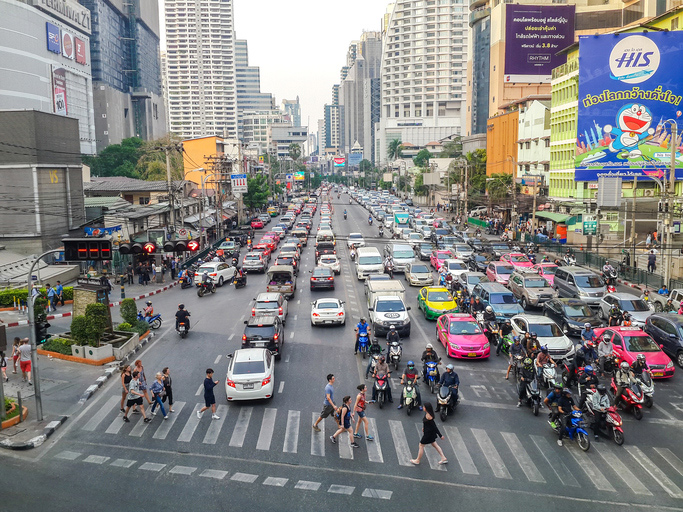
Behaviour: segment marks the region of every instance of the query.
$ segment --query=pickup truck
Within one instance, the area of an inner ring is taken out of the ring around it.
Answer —
[[[668,295],[661,295],[656,292],[650,293],[649,297],[650,297],[649,301],[654,309],[655,312],[660,312],[664,311],[664,308],[668,299],[672,299],[673,304],[675,308],[674,312],[677,312],[683,300],[683,289],[672,289]]]
[[[405,306],[405,289],[402,283],[396,280],[391,280],[387,281],[369,281],[367,288],[367,304],[370,322],[374,335],[378,337],[385,337],[391,326],[393,324],[401,337],[409,337],[411,326],[408,312],[411,308]]]
[[[291,299],[294,295],[296,291],[296,279],[294,266],[286,265],[274,265],[269,268],[267,272],[267,282],[266,291],[270,293],[282,293],[286,298]]]

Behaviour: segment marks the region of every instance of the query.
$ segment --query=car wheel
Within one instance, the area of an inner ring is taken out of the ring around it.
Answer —
[[[526,297],[522,297],[521,304],[521,305],[524,310],[528,309],[528,303]]]
[[[655,302],[654,307],[655,312],[660,313],[663,311],[663,307],[662,306],[659,302]]]
[[[219,279],[218,284],[219,287],[222,287],[224,282],[222,275]]]
[[[676,361],[680,368],[683,368],[683,351],[679,351],[676,355]]]
[[[605,320],[605,315],[603,310],[600,306],[598,313],[599,318],[604,321]]]

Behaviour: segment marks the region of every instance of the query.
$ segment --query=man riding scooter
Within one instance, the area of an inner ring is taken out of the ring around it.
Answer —
[[[175,315],[176,319],[176,330],[178,330],[180,323],[184,323],[188,332],[190,328],[190,322],[189,317],[191,316],[189,312],[185,309],[185,304],[179,304],[178,309]]]
[[[439,387],[448,387],[451,391],[451,399],[449,403],[449,408],[453,404],[457,402],[458,398],[459,378],[457,374],[454,370],[454,366],[451,364],[446,365],[446,372],[442,374],[439,382]],[[436,412],[440,411],[440,405],[437,404]]]
[[[370,333],[371,329],[367,323],[365,318],[361,318],[355,329],[356,333],[356,338],[354,351],[354,355],[358,354],[359,344],[359,336],[364,335],[370,338]]]
[[[405,370],[401,377],[401,385],[405,385],[406,383],[410,383],[413,385],[416,395],[416,401],[418,405],[420,410],[423,410],[422,404],[421,397],[418,384],[419,376],[416,370],[414,362],[412,360],[408,362]],[[398,409],[402,408],[404,404],[404,398],[403,393],[401,393],[400,406],[399,404]]]
[[[433,362],[440,363],[440,358],[435,351],[432,344],[428,343],[421,357],[421,361],[423,361],[423,378],[426,384],[427,380],[427,362]],[[437,368],[437,380],[439,377],[439,373]]]

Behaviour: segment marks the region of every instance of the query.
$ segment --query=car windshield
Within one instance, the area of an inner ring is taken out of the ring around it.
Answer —
[[[428,300],[431,302],[445,302],[453,300],[452,296],[447,292],[443,291],[434,291],[428,293]]]
[[[562,337],[563,333],[559,327],[553,323],[551,324],[530,324],[529,328],[529,332],[534,333],[539,337]]]
[[[593,315],[592,309],[586,305],[572,305],[570,306],[565,306],[564,310],[565,314],[569,317],[588,317]]]
[[[641,299],[636,299],[634,300],[620,300],[620,309],[623,311],[634,311],[636,312],[649,311],[648,305]]]
[[[535,278],[530,279],[526,279],[524,280],[524,284],[525,288],[542,288],[547,287],[549,286],[546,280],[541,278]]]
[[[514,296],[510,293],[499,293],[495,294],[491,294],[489,301],[492,304],[516,304],[517,302]]]
[[[263,361],[240,361],[234,363],[232,371],[233,375],[243,375],[264,373],[265,369]]]
[[[642,335],[640,336],[625,336],[623,337],[625,349],[630,352],[659,352],[661,349],[649,335]]]
[[[349,240],[359,240],[363,238],[361,234],[350,234],[348,237]]]
[[[579,275],[575,277],[575,282],[578,287],[583,288],[600,288],[605,286],[602,278],[596,275],[590,276],[585,276]]]
[[[376,255],[370,255],[368,256],[361,256],[358,261],[359,265],[377,265],[382,264],[382,260],[380,256]]]
[[[334,264],[337,262],[335,258],[321,258],[320,262],[322,263],[320,264]]]
[[[513,270],[515,269],[511,266],[507,265],[497,265],[496,268],[496,273],[499,274],[512,274]]]
[[[472,248],[467,245],[456,245],[454,249],[458,252],[472,252]]]
[[[450,321],[449,333],[459,335],[468,335],[481,334],[481,330],[479,326],[476,322],[468,321]]]
[[[275,301],[270,301],[266,302],[256,302],[255,307],[255,309],[261,309],[265,310],[272,309],[278,309],[278,303]]]
[[[260,260],[260,256],[255,254],[251,254],[253,255],[249,255],[245,256],[245,260],[250,261],[258,261]]]
[[[395,250],[394,253],[394,258],[405,259],[410,259],[414,258],[414,254],[412,250]]]
[[[420,247],[421,252],[426,253],[430,253],[434,250],[434,246],[431,244],[421,244]]]
[[[554,275],[558,267],[554,266],[544,266],[543,269],[543,273],[546,274],[550,275]]]
[[[264,339],[268,339],[272,338],[275,332],[275,326],[260,326],[262,327],[254,326],[247,326],[244,332],[245,336],[249,338]]]
[[[416,273],[428,273],[430,272],[426,265],[413,265],[411,268],[411,272]]]
[[[387,312],[398,312],[405,311],[405,307],[402,301],[398,300],[382,300],[377,302],[376,307],[376,312],[386,313]]]
[[[340,305],[336,302],[318,302],[317,307],[317,309],[338,309]]]
[[[315,277],[328,277],[332,275],[330,270],[325,268],[318,268],[314,270],[312,274]]]
[[[518,256],[510,256],[510,261],[513,262],[529,262],[528,258],[525,258],[527,257],[520,255],[516,255]]]
[[[438,235],[445,235],[449,233],[449,232],[447,229],[439,228],[436,229],[435,230],[435,234]]]
[[[483,276],[467,276],[467,283],[471,285],[475,285],[479,283],[482,280]]]
[[[506,244],[493,244],[491,245],[492,249],[499,251],[508,251],[510,250],[508,245]]]
[[[459,262],[449,262],[448,267],[449,270],[460,270],[469,268],[463,263]]]

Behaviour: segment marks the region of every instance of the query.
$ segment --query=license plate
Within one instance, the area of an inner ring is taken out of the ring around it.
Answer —
[[[254,389],[254,384],[252,383],[248,383],[250,384],[243,384],[243,389]]]
[[[653,376],[656,377],[661,377],[665,374],[662,372],[653,372]]]
[[[471,352],[466,355],[469,357],[475,357],[478,355],[475,353]]]
[[[335,323],[331,320],[325,320],[324,323],[326,324],[330,324]]]

